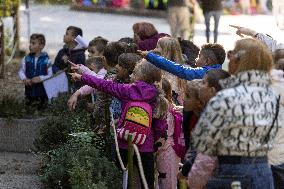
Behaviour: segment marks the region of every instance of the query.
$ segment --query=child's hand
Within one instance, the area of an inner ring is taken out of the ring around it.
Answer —
[[[75,110],[77,104],[78,98],[78,94],[76,91],[69,99],[67,103],[67,105],[70,111],[71,111]]]
[[[32,84],[32,83],[31,79],[27,79],[23,80],[24,85],[27,86],[31,86]]]
[[[68,60],[69,64],[71,65],[71,69],[72,71],[82,75],[82,74],[87,70],[83,68],[88,68],[82,65],[79,65],[75,64]]]
[[[149,52],[150,51],[145,51],[137,50],[137,53],[144,58],[146,57]]]
[[[38,75],[37,77],[33,77],[31,80],[31,82],[34,84],[42,82],[41,81],[40,77]]]
[[[75,81],[81,81],[81,77],[83,76],[77,73],[69,73],[67,74],[71,75],[72,80]]]
[[[66,65],[68,62],[68,56],[67,55],[63,55],[62,58],[63,61]]]

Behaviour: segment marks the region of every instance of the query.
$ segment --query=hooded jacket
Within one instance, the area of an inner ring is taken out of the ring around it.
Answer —
[[[154,111],[156,103],[156,98],[158,94],[158,91],[154,85],[149,84],[142,81],[137,81],[132,84],[125,84],[115,83],[115,82],[97,78],[89,75],[83,74],[82,77],[82,82],[101,91],[109,94],[117,99],[121,100],[122,104],[122,115],[127,111],[125,108],[126,103],[130,101],[142,101],[146,102],[150,104]],[[142,152],[154,152],[154,144],[155,140],[161,137],[165,133],[167,128],[167,124],[165,119],[153,119],[151,130],[145,141],[142,145],[138,145],[139,151]],[[127,149],[128,147],[127,141],[118,138],[119,144],[120,149]],[[118,128],[122,128],[123,119],[119,119]]]

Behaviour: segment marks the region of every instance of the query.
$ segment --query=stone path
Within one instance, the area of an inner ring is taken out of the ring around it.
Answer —
[[[43,187],[42,183],[41,183],[37,174],[37,172],[40,166],[40,159],[34,155],[30,153],[20,153],[4,152],[0,152],[0,189],[42,189]]]

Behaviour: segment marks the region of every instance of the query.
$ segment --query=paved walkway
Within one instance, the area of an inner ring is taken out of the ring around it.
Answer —
[[[166,19],[158,18],[141,17],[99,13],[91,12],[84,12],[72,11],[69,6],[53,6],[31,5],[30,9],[31,21],[31,33],[44,33],[46,37],[47,43],[45,50],[53,57],[54,57],[63,44],[63,36],[67,27],[71,25],[79,26],[83,29],[84,37],[89,40],[90,40],[97,36],[102,36],[112,41],[114,41],[127,36],[133,36],[132,29],[132,25],[137,22],[144,21],[150,22],[155,25],[159,32],[170,33],[169,26]],[[240,25],[244,27],[249,27],[261,32],[269,34],[278,40],[284,42],[284,31],[279,30],[276,25],[275,18],[271,15],[254,15],[256,16],[240,15],[234,16],[226,15],[221,17],[219,29],[219,38],[218,42],[222,44],[227,51],[233,48],[235,41],[240,38],[235,34],[235,30],[229,27],[230,24]],[[27,17],[25,13],[25,9],[22,5],[21,10],[20,24],[21,22],[21,49],[25,49],[28,50],[27,37],[28,37],[27,30]],[[205,27],[203,23],[195,24],[195,33],[194,42],[200,46],[206,42],[204,34]],[[5,22],[9,24],[9,20]],[[213,29],[213,22],[212,24],[212,31]]]

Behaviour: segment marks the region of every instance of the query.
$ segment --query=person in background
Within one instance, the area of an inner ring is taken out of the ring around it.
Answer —
[[[48,99],[45,89],[42,82],[46,79],[52,76],[51,62],[47,53],[42,51],[46,42],[43,34],[34,33],[30,37],[30,42],[29,47],[30,53],[23,58],[21,62],[21,66],[18,74],[20,78],[23,82],[25,86],[25,95],[26,105],[30,106],[34,106],[39,110],[45,107]]]
[[[156,48],[157,42],[159,39],[159,38],[170,35],[163,33],[158,33],[157,29],[155,28],[153,24],[146,22],[138,22],[133,25],[134,40],[138,47],[138,50],[147,51],[152,50]]]
[[[104,50],[106,48],[108,41],[108,40],[100,36],[96,37],[94,39],[89,42],[88,49],[88,54],[89,52],[88,57],[91,58],[89,57],[103,56]]]
[[[177,38],[177,37],[181,37],[183,39],[189,39],[189,32],[190,16],[189,7],[188,9],[189,4],[188,0],[168,0],[168,21],[170,25],[171,33],[172,37]]]
[[[203,11],[204,19],[205,17],[206,33],[205,31],[207,43],[211,42],[210,41],[210,20],[212,16],[214,19],[214,43],[217,43],[218,37],[218,30],[220,17],[222,13],[223,6],[222,5],[222,1],[224,0],[199,0],[201,7]]]
[[[82,38],[83,34],[82,29],[75,26],[68,26],[65,33],[63,38],[64,46],[57,54],[55,58],[54,64],[52,65],[52,69],[53,73],[57,73],[59,70],[63,70],[68,67],[68,60],[76,64],[85,64],[85,49],[84,49],[80,46],[78,44],[75,40],[75,39],[79,34]]]

